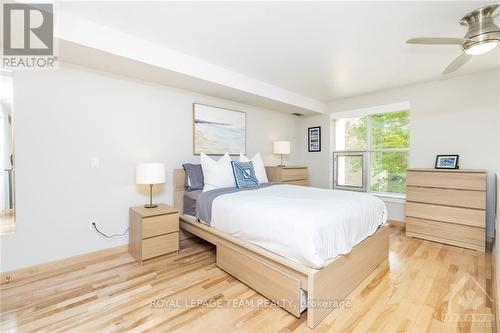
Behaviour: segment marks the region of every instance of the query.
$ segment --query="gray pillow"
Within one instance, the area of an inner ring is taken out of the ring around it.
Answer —
[[[201,164],[191,164],[183,164],[183,169],[184,167],[186,177],[185,178],[185,186],[187,191],[203,190],[204,184],[204,178],[201,166]]]

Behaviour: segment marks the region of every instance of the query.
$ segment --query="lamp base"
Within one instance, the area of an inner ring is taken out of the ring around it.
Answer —
[[[156,208],[159,206],[156,204],[145,204],[144,207],[147,208]]]

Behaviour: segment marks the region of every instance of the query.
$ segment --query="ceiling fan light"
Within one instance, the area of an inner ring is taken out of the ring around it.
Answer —
[[[487,41],[480,43],[475,44],[469,47],[465,50],[465,53],[469,55],[480,55],[488,52],[492,50],[497,46],[498,42],[497,41],[493,41],[489,40],[491,41]]]

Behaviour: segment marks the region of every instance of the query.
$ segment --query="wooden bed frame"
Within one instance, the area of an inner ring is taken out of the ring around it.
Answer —
[[[255,245],[222,232],[199,222],[194,218],[183,214],[183,203],[185,188],[185,174],[183,169],[174,169],[174,204],[180,213],[180,228],[187,233],[187,238],[192,234],[216,245],[216,265],[295,316],[300,318],[300,301],[301,289],[307,292],[308,307],[307,312],[307,326],[314,329],[335,307],[326,306],[328,301],[342,301],[357,286],[380,264],[388,257],[389,247],[389,226],[385,225],[379,228],[377,232],[353,248],[350,253],[329,261],[320,269],[314,269],[281,256]]]

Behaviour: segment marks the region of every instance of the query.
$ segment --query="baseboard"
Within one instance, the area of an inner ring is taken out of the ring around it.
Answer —
[[[46,273],[50,272],[52,273],[59,269],[67,269],[75,265],[80,265],[85,262],[94,260],[98,258],[113,255],[119,255],[128,252],[128,244],[83,254],[58,260],[18,269],[10,271],[2,272],[0,275],[1,278],[0,285],[2,285],[22,280]]]
[[[486,252],[493,252],[494,248],[493,249],[494,243],[494,238],[489,236],[487,236],[486,239]]]
[[[389,225],[401,228],[403,228],[404,230],[405,226],[405,222],[403,221],[392,220],[388,220]]]
[[[491,261],[492,281],[492,297],[494,302],[495,320],[495,324],[498,329],[498,325],[500,318],[500,307],[498,304],[498,281],[499,275],[498,277],[497,271],[498,267],[496,267],[496,247],[500,245],[497,242],[493,241],[493,244],[491,253],[491,257],[492,263]]]

